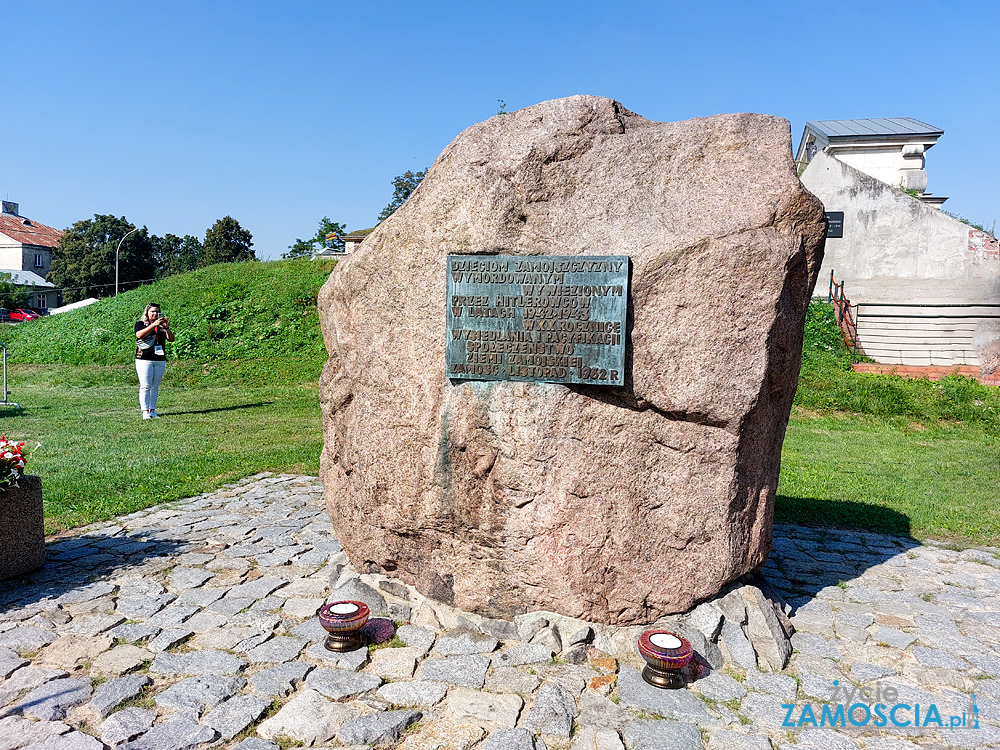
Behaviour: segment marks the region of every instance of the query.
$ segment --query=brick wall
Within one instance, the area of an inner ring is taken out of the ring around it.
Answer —
[[[973,378],[986,385],[1000,386],[1000,372],[988,377],[980,377],[978,367],[969,365],[949,366],[930,366],[900,365],[869,363],[856,363],[851,366],[857,372],[875,374],[892,374],[911,379],[928,379],[936,382],[949,375],[957,374]]]

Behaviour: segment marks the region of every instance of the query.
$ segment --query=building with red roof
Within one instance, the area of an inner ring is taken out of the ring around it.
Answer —
[[[18,203],[3,201],[0,216],[0,273],[10,274],[16,284],[33,286],[32,306],[42,308],[58,307],[59,290],[46,277],[50,269],[54,253],[63,232],[20,215]]]

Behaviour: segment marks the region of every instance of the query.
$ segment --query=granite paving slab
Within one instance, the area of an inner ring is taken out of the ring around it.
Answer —
[[[369,660],[369,652],[366,647],[347,652],[337,652],[326,649],[321,641],[312,645],[305,652],[308,657],[326,666],[354,671],[359,670]]]
[[[482,746],[483,750],[542,750],[545,746],[544,741],[536,738],[525,728],[502,728],[490,734],[490,735]],[[598,750],[595,745],[593,750]]]
[[[158,635],[162,629],[153,625],[136,623],[126,623],[112,628],[106,633],[114,639],[128,642],[133,644],[151,639]]]
[[[499,644],[498,638],[476,631],[462,629],[446,632],[440,635],[432,650],[435,655],[444,656],[452,656],[478,654],[487,654],[493,652]]]
[[[444,683],[421,680],[388,683],[378,689],[377,695],[390,704],[400,706],[407,706],[430,707],[443,700],[448,691],[448,686]]]
[[[0,719],[0,750],[14,750],[41,742],[52,736],[64,734],[72,730],[68,724],[57,721],[36,721],[20,716],[8,716]]]
[[[136,697],[148,686],[152,684],[152,679],[147,675],[130,675],[108,681],[99,685],[94,692],[88,705],[89,709],[103,720],[121,704]]]
[[[18,654],[37,651],[43,647],[56,640],[58,636],[51,630],[29,625],[21,625],[0,634],[0,646]]]
[[[262,670],[249,678],[250,685],[254,693],[262,697],[269,698],[285,697],[295,689],[305,678],[309,672],[316,667],[312,665],[299,662],[290,662]]]
[[[567,739],[571,736],[573,722],[578,712],[578,707],[574,696],[562,686],[552,683],[544,683],[537,693],[524,723],[524,727],[535,733]]]
[[[7,706],[26,691],[33,689],[51,680],[69,676],[66,671],[52,667],[38,666],[30,664],[13,672],[0,686],[0,706]]]
[[[246,655],[251,664],[276,663],[283,663],[295,659],[308,642],[305,638],[290,636],[277,636],[247,651]]]
[[[319,668],[312,671],[306,676],[305,683],[308,687],[333,700],[339,700],[373,690],[382,684],[381,678],[371,674],[362,674],[344,670],[325,668]]]
[[[417,662],[423,655],[422,650],[412,647],[403,647],[401,648],[384,648],[376,650],[372,655],[370,670],[384,679],[389,680],[411,679],[415,670]]]
[[[217,588],[192,588],[181,591],[176,600],[176,605],[191,606],[197,607],[195,617],[200,614],[204,615],[210,613],[197,613],[198,610],[207,606],[213,603],[222,597],[226,591],[225,587]],[[190,622],[193,617],[185,621],[186,626],[194,629]]]
[[[111,647],[112,639],[108,636],[89,636],[73,634],[68,634],[60,637],[42,649],[37,658],[37,662],[45,665],[57,667],[68,670],[73,670],[80,662],[91,661]]]
[[[100,737],[103,742],[112,747],[123,744],[137,738],[146,732],[152,727],[157,715],[155,710],[141,708],[133,706],[114,713],[102,722],[99,727]]]
[[[337,732],[336,736],[339,741],[346,745],[383,745],[393,743],[399,740],[407,727],[419,720],[422,716],[421,712],[410,710],[392,710],[358,717],[347,721]]]
[[[249,626],[233,626],[226,625],[214,628],[198,633],[191,638],[189,644],[193,649],[234,650],[236,646],[254,635],[261,635],[257,629]],[[212,613],[201,613],[206,616]]]
[[[554,652],[549,646],[537,643],[528,643],[515,645],[492,654],[491,663],[494,668],[503,667],[515,667],[527,664],[534,664],[547,662],[552,659]]]
[[[2,649],[0,652],[0,680],[6,680],[16,670],[29,664],[29,661],[16,655],[16,653],[7,649]]]
[[[90,699],[92,691],[91,682],[88,678],[65,677],[48,681],[31,690],[21,701],[9,709],[13,713],[18,713],[45,721],[59,721],[65,719],[69,709],[87,703]]]
[[[700,750],[704,747],[699,729],[696,725],[666,719],[632,721],[621,730],[627,750]]]
[[[484,687],[487,691],[499,693],[511,693],[525,695],[530,695],[541,685],[542,679],[536,674],[532,674],[528,671],[509,667],[494,667],[487,676]]]
[[[207,726],[217,731],[224,740],[231,739],[260,717],[271,704],[271,702],[252,695],[238,695],[213,708],[204,718],[203,723]]]
[[[120,750],[187,750],[211,742],[217,738],[218,734],[214,729],[200,724],[187,716],[175,716],[166,719],[163,723],[156,724],[148,732],[138,739],[120,746]]]
[[[307,689],[299,692],[274,715],[258,725],[257,732],[260,737],[267,739],[286,737],[307,745],[323,745],[333,739],[340,728],[348,721],[358,716],[361,710],[350,704],[331,702],[315,690]]]
[[[117,602],[115,613],[129,620],[144,621],[155,615],[176,598],[175,594],[162,594],[150,596],[137,593],[129,598],[120,596]]]
[[[429,658],[424,661],[417,672],[417,678],[442,682],[454,685],[481,689],[485,682],[486,672],[489,666],[489,659],[481,655],[460,656]]]
[[[420,649],[424,653],[428,652],[436,639],[436,633],[432,630],[415,625],[408,624],[402,626],[397,629],[397,636],[408,646]]]
[[[146,642],[145,647],[152,652],[163,652],[176,646],[186,640],[194,634],[192,630],[182,627],[174,627],[161,630],[157,635]]]
[[[623,666],[619,674],[618,689],[620,704],[625,707],[653,713],[667,718],[696,723],[703,726],[717,726],[721,722],[712,715],[704,703],[688,690],[664,690],[653,687],[644,681],[637,670],[628,666]]]
[[[747,689],[734,678],[720,671],[712,671],[711,673],[693,683],[692,688],[701,695],[711,700],[726,702],[739,699],[746,695]]]
[[[181,680],[156,695],[155,704],[171,709],[195,712],[198,716],[235,694],[245,686],[246,682],[243,678],[212,675],[206,675],[198,677],[192,677]]]
[[[41,742],[33,745],[27,746],[27,750],[104,750],[103,744],[91,735],[78,731],[72,731],[65,734],[52,736]]]
[[[235,750],[279,750],[279,746],[275,743],[263,739],[258,737],[248,737],[232,747]]]
[[[501,726],[512,727],[516,725],[524,704],[523,698],[512,694],[497,694],[461,687],[455,687],[449,690],[445,708],[453,715],[470,717]]]
[[[150,672],[169,676],[190,675],[236,675],[246,667],[247,662],[239,656],[221,651],[207,650],[184,653],[161,652],[156,655],[150,666]]]
[[[125,618],[119,614],[109,615],[102,615],[98,614],[76,618],[60,627],[60,633],[65,634],[74,634],[91,637],[99,635],[112,628],[125,622]]]

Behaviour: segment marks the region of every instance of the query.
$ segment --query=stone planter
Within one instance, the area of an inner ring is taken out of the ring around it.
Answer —
[[[41,480],[38,476],[24,476],[18,486],[0,490],[0,579],[7,579],[39,569],[44,565],[45,546],[43,516],[43,504]]]

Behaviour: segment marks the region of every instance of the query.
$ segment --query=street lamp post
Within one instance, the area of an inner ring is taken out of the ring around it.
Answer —
[[[116,251],[115,280],[115,296],[117,296],[119,292],[119,257],[121,245],[130,234],[138,230],[138,226],[125,234],[121,239],[118,244]]]

